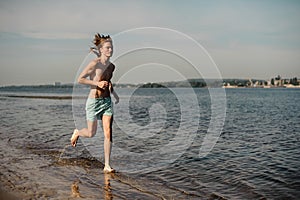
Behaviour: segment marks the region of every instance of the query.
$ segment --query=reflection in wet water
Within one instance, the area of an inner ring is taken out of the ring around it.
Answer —
[[[114,174],[112,173],[104,173],[103,176],[104,176],[103,183],[103,187],[100,188],[103,188],[103,199],[108,200],[112,200],[113,198],[112,188],[111,183],[111,179],[114,179]],[[80,193],[79,184],[83,183],[79,180],[76,180],[72,183],[71,188],[71,197],[74,198],[85,198],[85,196]]]
[[[112,188],[110,182],[110,180],[114,178],[114,174],[108,173],[104,173],[104,197],[103,199],[107,200],[111,200],[113,199]]]
[[[76,182],[75,180],[71,186],[71,196],[73,197],[77,197],[75,198],[79,197],[82,197],[79,191],[79,186],[77,185],[81,182],[78,180],[76,180]]]

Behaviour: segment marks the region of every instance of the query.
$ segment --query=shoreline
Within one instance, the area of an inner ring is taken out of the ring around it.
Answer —
[[[255,87],[241,87],[233,85],[231,86],[222,86],[222,88],[229,89],[233,89],[231,88],[236,89],[236,88],[241,89],[249,89],[247,88],[252,89],[300,89],[300,86],[271,86],[273,87],[269,86]]]
[[[50,149],[53,147],[38,146],[30,144],[24,147],[14,145],[10,139],[4,139],[2,134],[0,134],[1,160],[0,168],[1,172],[0,176],[1,180],[0,185],[0,197],[13,200],[18,199],[59,199],[76,199],[79,197],[87,199],[110,199],[114,198],[121,199],[168,199],[176,196],[179,199],[197,199],[201,196],[185,193],[180,190],[167,187],[164,183],[146,179],[137,175],[131,174],[127,175],[120,172],[109,174],[103,173],[103,163],[92,157],[86,154],[83,144],[79,143],[76,149],[67,144],[62,150]]]
[[[46,96],[37,95],[39,96],[33,95],[0,95],[4,97],[17,98],[25,98],[40,99],[52,99],[59,100],[72,99],[72,96],[50,96],[44,95]]]

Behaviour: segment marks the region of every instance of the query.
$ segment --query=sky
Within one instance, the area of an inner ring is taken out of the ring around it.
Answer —
[[[115,74],[121,80],[132,83],[162,81],[168,81],[189,78],[214,78],[205,73],[195,74],[192,68],[185,66],[184,58],[190,57],[203,60],[203,69],[207,66],[205,55],[211,58],[221,78],[251,78],[267,80],[275,76],[280,75],[284,78],[300,77],[300,1],[294,0],[226,0],[207,1],[201,0],[191,0],[187,1],[171,0],[159,1],[151,0],[117,0],[113,1],[95,0],[0,0],[0,86],[9,85],[24,85],[51,84],[55,82],[73,83],[82,67],[95,33],[110,34],[114,41],[115,52],[111,60],[117,64]],[[147,59],[138,61],[149,51],[141,50],[135,53],[121,54],[119,49],[135,50],[140,48],[157,47],[157,51],[149,53]],[[159,53],[160,44],[165,43],[169,54]],[[201,45],[202,51],[193,47],[190,41]],[[181,60],[174,57],[175,53]],[[176,53],[179,48],[181,53]],[[200,63],[200,72],[202,67]]]

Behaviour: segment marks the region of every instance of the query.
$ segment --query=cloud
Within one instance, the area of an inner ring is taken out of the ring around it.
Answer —
[[[101,32],[113,34],[133,28],[148,26],[157,26],[175,29],[192,36],[197,40],[206,42],[214,46],[227,47],[233,42],[246,43],[259,43],[262,41],[267,44],[279,42],[281,45],[287,40],[292,41],[288,44],[295,45],[294,40],[299,40],[300,30],[300,26],[297,20],[300,16],[298,9],[300,4],[282,3],[275,3],[255,1],[251,2],[241,1],[229,4],[227,1],[205,3],[197,1],[192,1],[188,4],[177,1],[170,1],[153,3],[150,1],[112,1],[108,3],[103,1],[94,0],[80,1],[73,1],[71,6],[70,1],[39,1],[35,0],[19,1],[14,0],[8,1],[0,2],[0,32],[5,32],[18,33],[26,37],[42,39],[83,39],[90,38],[96,32]]]
[[[69,1],[38,1],[31,0],[27,1],[23,1],[1,2],[0,15],[0,32],[10,32],[19,33],[27,37],[51,39],[79,38],[80,39],[87,37],[96,31],[103,32],[118,32],[122,30],[139,26],[143,26],[146,22],[159,21],[160,17],[147,12],[148,7],[143,4],[139,4],[134,1],[113,1],[109,3],[101,3],[101,1],[74,1],[71,6]]]
[[[90,34],[85,33],[69,32],[20,32],[20,35],[24,37],[26,37],[38,39],[85,39],[90,37]]]
[[[202,45],[211,55],[226,77],[269,77],[280,72],[283,77],[285,72],[299,77],[300,25],[298,20],[300,16],[300,3],[296,1],[260,1],[256,0],[250,1],[202,1],[192,0],[187,3],[179,0],[160,1],[140,0],[125,1],[119,0],[114,1],[90,0],[81,1],[53,0],[2,0],[0,4],[0,48],[1,54],[0,61],[2,78],[8,78],[12,82],[32,81],[30,75],[35,73],[35,69],[40,67],[40,62],[43,62],[43,67],[54,73],[59,74],[61,66],[74,66],[87,52],[93,36],[97,32],[114,36],[120,32],[140,27],[160,27],[173,29],[190,36]],[[120,39],[122,44],[115,43],[116,47],[115,53],[125,47],[135,45],[143,45],[152,46],[165,38],[169,42],[168,47],[181,49],[185,45],[183,41],[171,35],[164,36],[150,32],[143,32],[142,35],[137,35],[131,38],[125,37]],[[15,78],[7,76],[4,72],[14,74],[14,71],[28,72],[28,77]],[[66,75],[66,79],[71,81],[72,77]],[[23,63],[21,70],[19,61]],[[143,40],[144,37],[151,40]],[[27,59],[25,64],[23,59]]]

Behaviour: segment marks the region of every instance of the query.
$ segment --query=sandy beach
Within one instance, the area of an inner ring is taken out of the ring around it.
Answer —
[[[89,154],[85,150],[83,146],[79,143],[77,149],[72,148],[69,144],[61,151],[49,151],[48,147],[36,146],[29,145],[26,147],[16,147],[8,140],[2,137],[5,135],[0,133],[1,139],[0,143],[1,151],[0,155],[1,159],[0,171],[1,169],[1,190],[0,197],[6,199],[76,199],[80,198],[87,199],[158,199],[171,198],[176,196],[181,199],[185,198],[184,194],[182,195],[180,191],[173,190],[165,187],[160,183],[155,184],[153,181],[141,178],[140,180],[134,178],[118,172],[113,174],[107,174],[102,172],[103,164],[94,158],[88,156],[82,157],[77,153]]]

